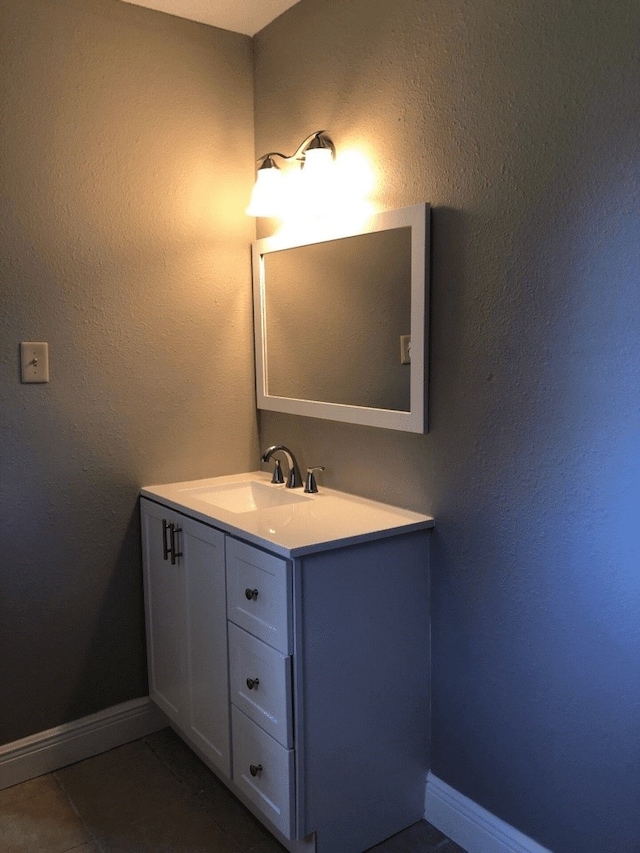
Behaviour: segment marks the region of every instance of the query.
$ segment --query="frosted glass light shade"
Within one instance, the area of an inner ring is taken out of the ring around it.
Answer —
[[[252,191],[251,198],[245,213],[251,216],[258,217],[275,217],[279,215],[282,208],[283,182],[283,177],[279,169],[275,165],[267,168],[260,168],[257,173],[256,181]]]
[[[302,209],[314,215],[324,215],[331,209],[335,198],[335,177],[333,156],[331,150],[327,148],[311,148],[306,151],[304,163],[298,178],[298,198]]]
[[[318,147],[306,149],[304,163],[302,172],[305,179],[314,180],[319,179],[323,176],[331,174],[333,167],[333,155],[331,149]]]

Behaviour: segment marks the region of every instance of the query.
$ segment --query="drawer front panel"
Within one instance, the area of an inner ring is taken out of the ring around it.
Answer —
[[[229,619],[252,634],[285,654],[291,654],[291,565],[285,560],[229,537],[227,541],[227,611]]]
[[[293,822],[294,810],[294,752],[284,748],[234,706],[232,708],[233,780],[242,791],[289,840],[294,838]]]
[[[293,747],[291,680],[291,658],[282,654],[233,624],[229,622],[230,686],[230,700],[256,723],[286,748]]]

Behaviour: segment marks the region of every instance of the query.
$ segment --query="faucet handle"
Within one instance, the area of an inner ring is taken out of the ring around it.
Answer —
[[[274,461],[274,468],[272,477],[271,482],[273,484],[284,484],[284,479],[281,467],[281,463],[279,459],[276,458]]]
[[[317,471],[324,471],[326,467],[322,466],[313,466],[315,467],[308,468],[306,478],[304,490],[305,493],[317,493],[318,489],[316,479],[314,472]]]

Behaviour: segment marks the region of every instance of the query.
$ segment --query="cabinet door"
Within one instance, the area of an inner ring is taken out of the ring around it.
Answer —
[[[164,538],[166,534],[162,524],[179,524],[179,515],[151,501],[141,498],[141,521],[149,687],[149,695],[174,722],[179,723],[187,702],[186,689],[187,680],[184,605],[184,589],[183,566],[179,558],[174,566],[164,553]]]
[[[186,630],[189,683],[188,717],[184,722],[186,735],[225,776],[230,777],[230,736],[227,649],[225,561],[225,537],[220,531],[188,518],[183,518],[179,540],[184,566]]]

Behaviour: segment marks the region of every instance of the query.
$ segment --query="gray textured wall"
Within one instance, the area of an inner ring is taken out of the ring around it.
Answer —
[[[0,743],[5,743],[146,693],[137,495],[140,485],[252,469],[257,458],[252,361],[249,244],[255,231],[243,211],[253,178],[251,39],[110,0],[0,0],[0,687]],[[47,385],[19,384],[18,341],[45,340],[50,344],[51,383]]]
[[[256,152],[294,149],[305,134],[326,127],[338,147],[359,146],[371,157],[380,182],[376,203],[386,209],[427,200],[433,205],[431,431],[424,437],[261,412],[261,443],[286,442],[304,464],[325,464],[325,483],[433,514],[433,711],[432,770],[443,780],[556,853],[637,853],[640,848],[640,590],[637,535],[640,512],[640,251],[639,202],[640,7],[636,0],[566,2],[431,0],[303,0],[255,37]]]

